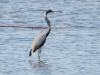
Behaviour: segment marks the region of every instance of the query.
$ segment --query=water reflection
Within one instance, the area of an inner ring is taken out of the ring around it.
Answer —
[[[37,72],[42,75],[51,75],[51,70],[52,72],[51,65],[45,63],[47,62],[42,61],[34,62],[36,61],[30,60],[29,59],[29,63],[34,70],[36,72]]]

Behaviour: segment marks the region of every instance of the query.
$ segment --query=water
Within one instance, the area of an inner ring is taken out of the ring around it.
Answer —
[[[63,12],[61,13],[53,13],[48,15],[49,18],[52,26],[66,26],[67,28],[68,29],[56,30],[52,29],[52,30],[44,46],[41,54],[41,58],[42,62],[38,62],[37,52],[32,55],[32,57],[28,57],[30,48],[32,42],[35,37],[42,29],[33,29],[17,28],[19,29],[13,28],[0,28],[0,75],[100,75],[100,24],[100,1],[98,0],[61,0],[56,0],[58,1],[52,0],[40,0],[42,1],[36,0],[0,0],[0,25],[4,25],[29,26],[46,26],[46,24],[43,15],[44,12],[38,10],[44,10],[51,9],[60,10]]]

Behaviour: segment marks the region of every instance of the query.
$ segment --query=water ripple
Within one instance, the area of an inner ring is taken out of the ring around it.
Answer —
[[[49,9],[60,10],[63,12],[61,13],[53,13],[48,15],[49,18],[52,26],[54,27],[58,27],[63,26],[61,27],[66,27],[66,29],[52,29],[50,34],[46,41],[45,45],[43,47],[41,55],[41,60],[44,62],[38,62],[37,52],[32,55],[32,57],[28,57],[31,44],[36,35],[42,30],[37,29],[23,28],[17,28],[19,29],[13,28],[0,28],[0,75],[51,75],[100,75],[100,45],[100,22],[99,24],[100,18],[99,16],[100,12],[100,1],[98,0],[62,0],[64,1],[58,0],[59,1],[52,0],[48,1],[48,0],[43,1],[35,0],[26,0],[28,1],[22,0],[0,0],[0,25],[7,25],[7,26],[11,25],[18,26],[32,26],[36,25],[47,26],[44,17],[43,11],[38,11],[41,10],[45,10]]]

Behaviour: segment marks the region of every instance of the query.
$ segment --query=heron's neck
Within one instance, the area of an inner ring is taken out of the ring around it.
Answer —
[[[50,25],[51,27],[49,19],[47,17],[47,13],[45,13],[44,16],[48,26],[46,34],[46,38],[48,36],[51,30]]]
[[[47,13],[45,12],[44,16],[48,26],[50,27],[50,22],[47,16]]]

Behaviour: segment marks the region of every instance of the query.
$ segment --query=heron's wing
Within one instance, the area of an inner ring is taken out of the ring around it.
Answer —
[[[46,40],[46,36],[45,31],[44,33],[43,31],[39,33],[34,40],[32,44],[31,48],[34,47],[35,47],[35,51],[36,50],[43,46]]]
[[[43,46],[46,40],[46,35],[45,31],[43,31],[39,33],[34,40],[32,44],[31,49],[29,55],[30,56],[37,50]]]

